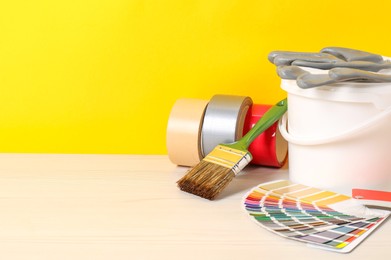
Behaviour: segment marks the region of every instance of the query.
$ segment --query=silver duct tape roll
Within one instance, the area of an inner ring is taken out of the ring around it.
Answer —
[[[244,124],[248,109],[253,103],[251,97],[227,95],[214,95],[207,106],[202,127],[202,150],[204,155],[209,154],[218,144],[234,142],[242,137]]]
[[[171,110],[167,127],[166,141],[166,145],[169,159],[172,163],[183,166],[195,166],[203,157],[201,146],[201,131],[204,114],[208,101],[197,99],[183,98],[176,101]]]

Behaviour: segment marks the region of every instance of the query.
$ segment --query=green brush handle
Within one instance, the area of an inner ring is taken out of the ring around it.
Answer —
[[[257,137],[271,126],[282,117],[282,116],[287,110],[287,99],[285,98],[277,103],[268,110],[260,119],[248,133],[235,143],[235,146],[240,147],[247,149],[249,146],[255,139]]]

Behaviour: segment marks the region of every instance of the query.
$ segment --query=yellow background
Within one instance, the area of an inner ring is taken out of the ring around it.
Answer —
[[[272,50],[317,51],[326,46],[338,46],[355,48],[391,56],[390,29],[389,17],[391,1],[330,0],[326,1],[302,0],[289,1],[277,0],[176,0],[13,0],[0,2],[0,152],[111,153],[166,154],[165,142],[166,128],[169,112],[176,99],[183,97],[209,99],[215,94],[249,95],[257,103],[271,104],[286,96],[279,86],[274,66],[267,61],[267,54]]]

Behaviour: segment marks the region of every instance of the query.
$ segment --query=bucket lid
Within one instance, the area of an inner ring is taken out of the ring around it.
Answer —
[[[303,89],[297,86],[296,80],[289,80],[281,79],[281,88],[291,94],[302,96],[307,98],[343,102],[368,103],[372,103],[377,109],[385,109],[391,106],[391,83],[375,83],[353,82],[343,82],[307,89]],[[324,70],[302,67],[301,68],[313,74],[327,74],[329,70]],[[391,75],[391,71],[389,70],[381,73],[386,73]]]

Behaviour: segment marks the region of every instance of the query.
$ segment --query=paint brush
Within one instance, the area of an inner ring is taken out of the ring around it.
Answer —
[[[283,99],[268,110],[254,126],[251,130],[238,141],[228,144],[221,144],[217,146],[203,159],[183,177],[176,183],[182,191],[188,192],[206,199],[213,200],[233,179],[252,159],[252,156],[248,150],[249,145],[254,141],[256,137],[266,130],[282,117],[281,116],[287,111],[287,100]]]

